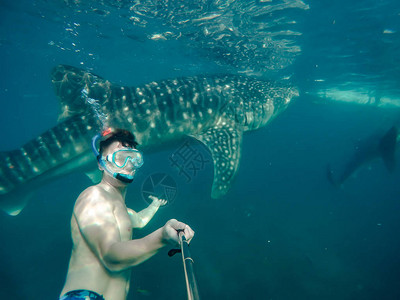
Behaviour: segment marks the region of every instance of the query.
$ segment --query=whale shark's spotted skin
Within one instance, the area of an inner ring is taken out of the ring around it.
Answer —
[[[94,160],[90,150],[90,140],[101,128],[100,122],[82,96],[82,90],[86,91],[89,98],[96,99],[108,125],[115,128],[124,128],[133,132],[142,149],[161,147],[165,143],[176,140],[188,135],[195,137],[209,148],[214,162],[214,180],[212,190],[212,198],[218,198],[226,194],[238,169],[240,159],[243,132],[260,128],[285,109],[298,92],[295,88],[272,81],[263,81],[243,76],[228,75],[194,76],[153,82],[135,87],[120,86],[91,73],[71,66],[59,65],[52,71],[52,81],[61,103],[62,112],[59,123],[47,132],[24,145],[21,149],[3,153],[0,165],[0,203],[9,214],[17,214],[23,207],[25,203],[17,203],[21,195],[17,195],[20,188],[42,182],[78,169],[88,168]]]

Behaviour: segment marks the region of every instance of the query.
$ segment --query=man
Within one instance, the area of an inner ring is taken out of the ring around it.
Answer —
[[[72,299],[121,300],[126,299],[129,290],[130,268],[143,262],[155,254],[166,245],[176,245],[178,241],[178,231],[182,230],[186,238],[189,242],[195,233],[189,226],[174,219],[170,220],[162,227],[141,239],[132,240],[132,228],[142,227],[148,223],[160,205],[164,205],[166,201],[153,197],[151,206],[142,211],[137,213],[125,206],[125,198],[127,186],[131,182],[136,171],[143,163],[142,155],[136,148],[137,144],[132,133],[120,129],[113,132],[104,132],[99,153],[96,147],[96,141],[101,138],[99,134],[93,140],[93,147],[103,174],[101,182],[84,190],[77,199],[71,221],[71,228],[73,243],[73,247],[66,280],[60,300]]]

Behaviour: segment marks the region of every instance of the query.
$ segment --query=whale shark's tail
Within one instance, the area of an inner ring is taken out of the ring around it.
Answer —
[[[22,174],[15,164],[13,159],[18,159],[18,151],[13,151],[5,152],[1,151],[0,154],[0,205],[3,210],[10,215],[17,215],[25,206],[30,196],[26,193],[21,193],[21,190],[15,189],[15,187],[21,179]]]
[[[101,121],[92,110],[88,109],[88,105],[82,97],[82,91],[86,89],[90,97],[100,97],[92,87],[99,84],[108,85],[109,83],[98,76],[70,66],[61,65],[54,68],[51,74],[51,78],[56,94],[60,100],[61,112],[57,125],[24,145],[19,149],[0,153],[0,208],[11,215],[17,215],[25,206],[36,188],[52,178],[58,177],[85,166],[91,158],[90,145],[90,138],[99,130]]]
[[[18,149],[0,153],[0,208],[11,215],[17,215],[24,207],[35,190],[45,182],[64,175],[80,168],[84,169],[91,160],[93,156],[90,151],[90,137],[96,133],[95,119],[89,115],[78,115],[67,119],[41,135],[30,141]]]
[[[3,211],[12,216],[16,216],[17,215],[21,212],[28,202],[33,195],[33,192],[26,191],[21,189],[21,190],[16,189],[9,193],[0,195],[0,206]]]

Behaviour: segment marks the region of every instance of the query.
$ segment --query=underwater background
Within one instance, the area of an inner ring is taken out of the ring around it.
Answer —
[[[137,211],[146,207],[145,195],[149,176],[154,179],[167,177],[175,197],[168,206],[162,207],[147,227],[134,233],[134,237],[141,237],[164,225],[170,217],[186,222],[197,232],[191,247],[200,294],[205,299],[400,299],[400,237],[400,172],[398,163],[394,172],[389,174],[381,160],[377,159],[364,166],[340,188],[332,186],[325,175],[329,164],[336,173],[349,161],[359,142],[378,132],[385,131],[400,122],[400,6],[396,0],[369,1],[267,0],[138,1],[0,0],[0,152],[16,149],[55,125],[60,111],[50,78],[50,69],[59,64],[68,64],[90,71],[118,84],[133,86],[160,79],[199,74],[231,73],[284,81],[298,87],[301,94],[287,109],[266,127],[244,134],[240,168],[230,192],[220,200],[210,198],[213,170],[210,153],[195,140],[188,138],[177,146],[153,153],[145,153],[145,163],[128,192],[126,205]],[[0,299],[57,299],[64,283],[72,244],[70,236],[70,219],[75,199],[91,182],[84,174],[74,173],[42,186],[34,194],[25,209],[16,217],[0,212]],[[186,293],[181,257],[169,257],[165,248],[153,258],[133,269],[129,299],[185,299]],[[170,159],[181,145],[188,145],[205,159],[201,169],[185,177],[171,163]]]

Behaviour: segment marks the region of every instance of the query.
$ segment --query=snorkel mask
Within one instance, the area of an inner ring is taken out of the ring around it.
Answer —
[[[132,175],[125,174],[114,172],[107,167],[106,161],[112,162],[115,167],[122,169],[128,164],[132,165],[133,169],[139,169],[143,164],[143,157],[139,150],[133,149],[123,149],[115,151],[115,152],[104,157],[101,156],[96,145],[97,145],[98,141],[104,139],[108,135],[112,133],[112,129],[108,127],[108,129],[96,135],[92,139],[92,149],[101,167],[115,178],[123,182],[128,183],[132,183],[134,176]]]

